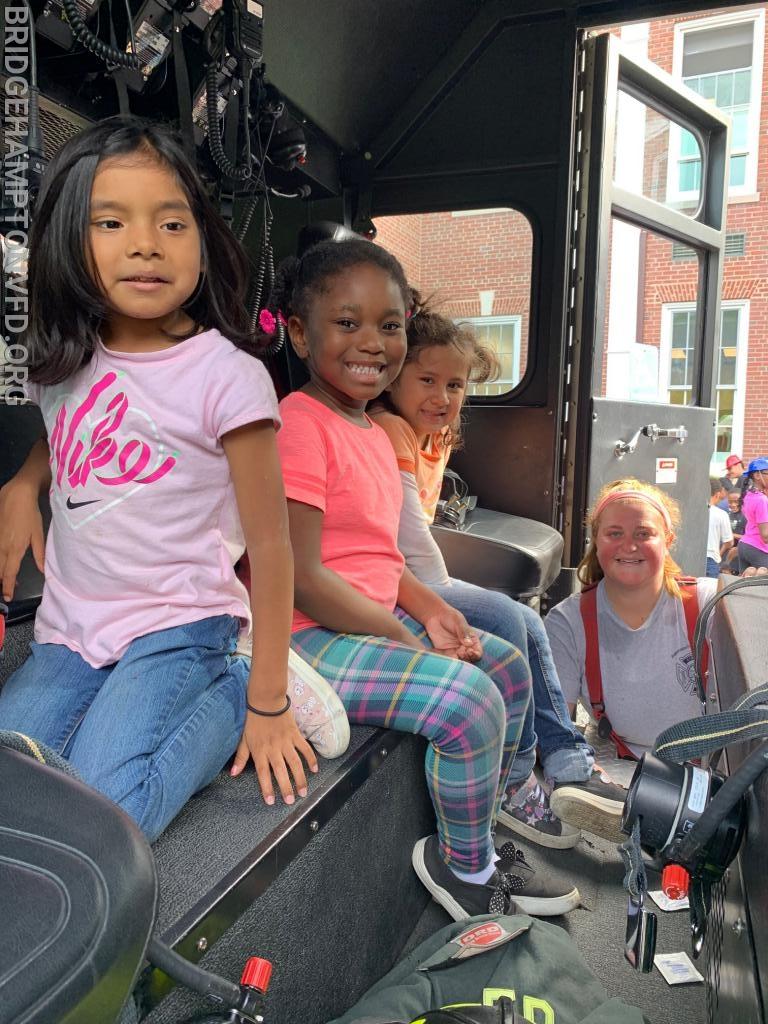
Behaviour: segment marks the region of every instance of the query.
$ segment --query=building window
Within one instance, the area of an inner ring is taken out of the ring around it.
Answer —
[[[712,102],[731,118],[731,143],[729,177],[729,193],[748,194],[756,192],[764,21],[764,12],[760,10],[698,21],[676,26],[674,72],[691,89]],[[677,130],[673,136],[677,141],[677,158],[672,163],[674,177],[671,188],[679,200],[698,199],[701,181],[701,157],[696,139],[686,130]]]
[[[695,321],[696,311],[695,307],[688,309],[677,309],[672,311],[671,322],[671,346],[670,351],[668,400],[671,404],[682,405],[690,404],[692,391],[695,338]]]
[[[724,302],[721,309],[721,326],[717,362],[715,450],[712,457],[711,471],[722,475],[727,454],[740,451],[743,441],[745,381],[749,311],[749,302]],[[661,368],[661,399],[677,405],[689,405],[692,397],[695,318],[695,305],[664,306],[662,321]]]
[[[525,369],[521,364],[521,328],[522,318],[519,314],[512,316],[494,316],[474,318],[459,318],[457,322],[471,326],[480,342],[489,347],[496,353],[500,363],[500,375],[497,380],[488,383],[472,385],[468,388],[468,395],[494,396],[507,393],[517,386]]]

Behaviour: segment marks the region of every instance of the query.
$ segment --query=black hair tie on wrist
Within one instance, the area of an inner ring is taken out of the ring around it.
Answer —
[[[282,715],[290,709],[291,705],[291,700],[289,695],[286,695],[286,703],[282,708],[276,711],[268,711],[260,710],[247,703],[246,706],[248,711],[259,716],[268,717],[277,717]]]

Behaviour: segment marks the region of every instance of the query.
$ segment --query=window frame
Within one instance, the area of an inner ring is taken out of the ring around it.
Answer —
[[[748,143],[744,185],[728,185],[728,197],[756,197],[760,134],[760,124],[763,78],[763,60],[765,33],[765,9],[746,10],[678,23],[674,25],[672,74],[682,85],[682,70],[685,35],[690,32],[710,30],[753,21],[752,80],[752,99],[750,103],[748,127]],[[693,206],[699,203],[701,190],[683,192],[678,189],[678,176],[682,135],[682,127],[672,122],[670,130],[667,178],[667,201],[680,206]],[[731,146],[729,141],[729,164],[730,168]]]
[[[511,324],[514,328],[513,346],[512,353],[513,366],[519,366],[520,360],[523,315],[519,314],[512,314],[454,318],[457,324],[464,324],[475,329],[486,326]],[[497,386],[503,384],[508,384],[507,390],[495,394],[484,394],[468,390],[467,395],[468,399],[483,398],[498,398],[507,397],[518,388],[525,376],[525,367],[518,381],[514,382],[502,377],[487,384],[469,385],[475,387]]]
[[[749,337],[750,299],[722,300],[718,328],[718,346],[716,356],[716,377],[715,392],[732,389],[735,393],[733,408],[732,439],[731,451],[741,452],[743,446],[746,404],[746,385]],[[678,311],[695,312],[697,303],[688,301],[662,304],[659,362],[659,402],[667,405],[670,386],[673,313]],[[735,308],[740,310],[737,340],[737,353],[734,385],[723,386],[718,383],[721,340],[722,312]],[[728,453],[719,453],[713,448],[710,465],[712,472],[722,476],[725,471],[724,463]]]

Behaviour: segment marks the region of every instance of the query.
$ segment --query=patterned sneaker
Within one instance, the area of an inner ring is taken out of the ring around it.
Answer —
[[[497,853],[499,859],[496,870],[486,884],[474,884],[459,879],[443,861],[440,855],[437,835],[418,840],[413,851],[412,862],[417,875],[436,901],[458,922],[478,914],[512,914],[518,911],[543,916],[553,916],[565,913],[580,905],[581,898],[577,887],[564,893],[561,887],[534,878],[535,871],[525,861],[523,854],[510,843],[505,844]]]
[[[548,795],[532,771],[528,778],[519,783],[509,785],[496,821],[508,830],[542,846],[557,849],[571,848],[577,844],[581,836],[580,830],[560,821],[551,809]]]
[[[311,743],[318,755],[328,759],[338,757],[346,751],[350,738],[350,727],[344,707],[335,691],[317,672],[290,648],[288,662],[288,694],[291,699],[292,710],[301,734]]]
[[[580,783],[556,783],[550,797],[551,810],[563,821],[617,844],[624,842],[627,838],[620,826],[627,791],[611,781],[607,775],[596,766],[588,780]]]

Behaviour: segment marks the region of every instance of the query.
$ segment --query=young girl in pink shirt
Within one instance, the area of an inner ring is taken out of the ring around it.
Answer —
[[[316,771],[316,757],[287,708],[287,664],[293,573],[285,502],[275,440],[279,418],[274,390],[264,365],[254,357],[245,307],[246,258],[214,209],[180,144],[162,130],[133,118],[110,118],[67,142],[49,166],[30,238],[29,396],[41,409],[46,429],[19,473],[0,490],[0,581],[4,598],[11,599],[21,558],[29,545],[46,580],[30,656],[0,691],[0,729],[19,730],[64,754],[84,779],[120,804],[153,840],[197,789],[208,783],[235,752],[235,774],[253,758],[266,802],[274,802],[274,777],[286,802],[307,791],[304,764]],[[254,582],[250,597],[232,567],[247,545]],[[52,521],[45,549],[37,496],[49,487]],[[252,659],[235,655],[238,639],[247,640],[252,617],[256,636]]]
[[[283,428],[277,438],[284,474],[295,563],[295,605],[291,645],[335,687],[352,722],[413,732],[427,737],[426,775],[437,818],[437,834],[418,841],[413,852],[414,869],[437,901],[457,920],[492,910],[509,911],[512,899],[526,912],[560,914],[579,904],[579,891],[562,889],[534,876],[521,854],[509,844],[497,862],[492,833],[529,697],[529,670],[520,649],[496,637],[472,631],[463,616],[412,576],[396,544],[403,489],[393,451],[386,434],[365,413],[366,405],[397,377],[405,356],[410,295],[400,264],[386,251],[364,240],[321,243],[280,268],[270,306],[272,317],[284,319],[294,348],[307,367],[310,382],[281,402]]]

